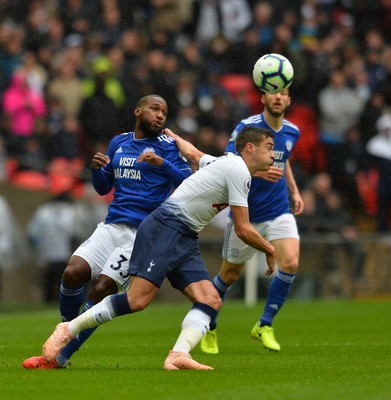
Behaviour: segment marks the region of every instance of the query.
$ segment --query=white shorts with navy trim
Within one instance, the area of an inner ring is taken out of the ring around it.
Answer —
[[[291,238],[299,239],[299,235],[295,217],[291,214],[284,214],[272,220],[260,223],[251,223],[254,227],[266,240],[271,241],[280,239]],[[228,218],[224,235],[224,243],[222,253],[222,257],[229,262],[235,264],[240,264],[251,259],[257,250],[243,242],[236,234],[234,230],[234,225],[232,219]]]
[[[95,280],[101,274],[107,275],[115,281],[119,289],[126,289],[129,284],[130,278],[128,272],[130,257],[132,253],[137,229],[135,227],[124,224],[106,224],[101,222],[90,237],[77,248],[73,254],[86,260],[91,268],[92,280]]]

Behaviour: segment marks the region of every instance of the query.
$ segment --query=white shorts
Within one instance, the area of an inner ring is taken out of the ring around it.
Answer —
[[[299,235],[295,217],[291,214],[284,214],[272,220],[260,223],[251,223],[254,227],[266,240],[270,241],[287,238],[294,238],[299,239]],[[251,259],[257,250],[246,244],[240,239],[239,239],[234,230],[234,225],[232,219],[228,218],[224,235],[224,243],[222,253],[222,257],[231,263],[238,264],[245,262]]]
[[[95,280],[101,274],[107,275],[114,280],[119,288],[126,290],[129,284],[130,278],[128,271],[130,258],[133,250],[134,242],[137,230],[136,227],[132,227],[125,224],[106,224],[101,222],[90,237],[77,248],[73,254],[86,260],[91,268],[92,280]]]

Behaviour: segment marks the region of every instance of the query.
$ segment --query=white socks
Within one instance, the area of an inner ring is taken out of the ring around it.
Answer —
[[[191,309],[187,314],[184,319],[182,323],[182,329],[180,334],[172,350],[174,351],[181,352],[189,353],[199,342],[204,334],[206,333],[209,328],[211,317],[200,310],[196,309]]]
[[[69,331],[73,337],[75,336],[85,329],[93,328],[104,323],[111,321],[115,316],[113,308],[111,304],[111,296],[108,296],[99,303],[94,306],[90,309],[81,314],[76,318],[71,321],[68,327]]]

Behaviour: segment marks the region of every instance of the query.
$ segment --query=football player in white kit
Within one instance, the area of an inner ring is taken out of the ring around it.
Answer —
[[[43,347],[43,356],[48,363],[52,362],[64,346],[83,330],[93,328],[110,321],[115,317],[143,310],[151,303],[166,276],[173,287],[181,291],[194,304],[183,320],[181,333],[162,366],[167,370],[194,369],[209,370],[213,367],[199,363],[191,358],[190,352],[199,342],[209,327],[209,323],[216,315],[222,303],[219,295],[212,283],[210,276],[202,259],[197,239],[199,232],[225,207],[230,206],[237,235],[247,244],[265,253],[267,262],[266,276],[273,273],[275,261],[275,248],[261,236],[249,222],[247,199],[251,183],[251,176],[257,172],[267,170],[274,163],[273,134],[271,130],[250,126],[243,129],[236,141],[236,148],[239,155],[232,154],[216,158],[204,154],[200,160],[200,169],[184,181],[169,198],[141,223],[137,232],[128,272],[131,276],[131,282],[127,292],[108,296],[101,302],[71,321],[58,324],[52,335],[48,338]],[[177,143],[182,153],[186,156],[187,152]]]
[[[134,111],[136,121],[134,132],[127,132],[114,136],[110,143],[106,154],[98,153],[94,155],[92,162],[92,180],[95,190],[102,195],[108,194],[114,187],[114,198],[108,209],[106,220],[99,224],[91,236],[80,245],[70,258],[63,274],[60,290],[60,310],[63,321],[70,321],[78,316],[85,297],[86,283],[95,282],[82,311],[85,311],[101,301],[106,296],[127,288],[130,278],[128,271],[129,260],[131,255],[138,226],[145,217],[163,202],[182,181],[192,173],[188,163],[183,159],[173,139],[162,133],[167,118],[168,108],[166,101],[159,95],[148,95],[139,100]],[[93,333],[94,328],[83,332],[66,346],[54,361],[49,363],[41,356],[30,357],[23,362],[23,367],[27,369],[55,369],[67,367],[71,357]]]

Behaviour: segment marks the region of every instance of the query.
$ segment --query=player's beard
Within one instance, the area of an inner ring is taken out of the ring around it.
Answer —
[[[161,134],[161,129],[153,129],[150,124],[145,121],[146,120],[141,119],[139,124],[140,128],[146,137],[151,138],[155,138]]]
[[[270,114],[275,118],[278,118],[285,114],[286,108],[286,107],[284,108],[280,111],[273,111],[272,107],[271,107],[266,104],[265,103],[265,107],[269,113]]]

